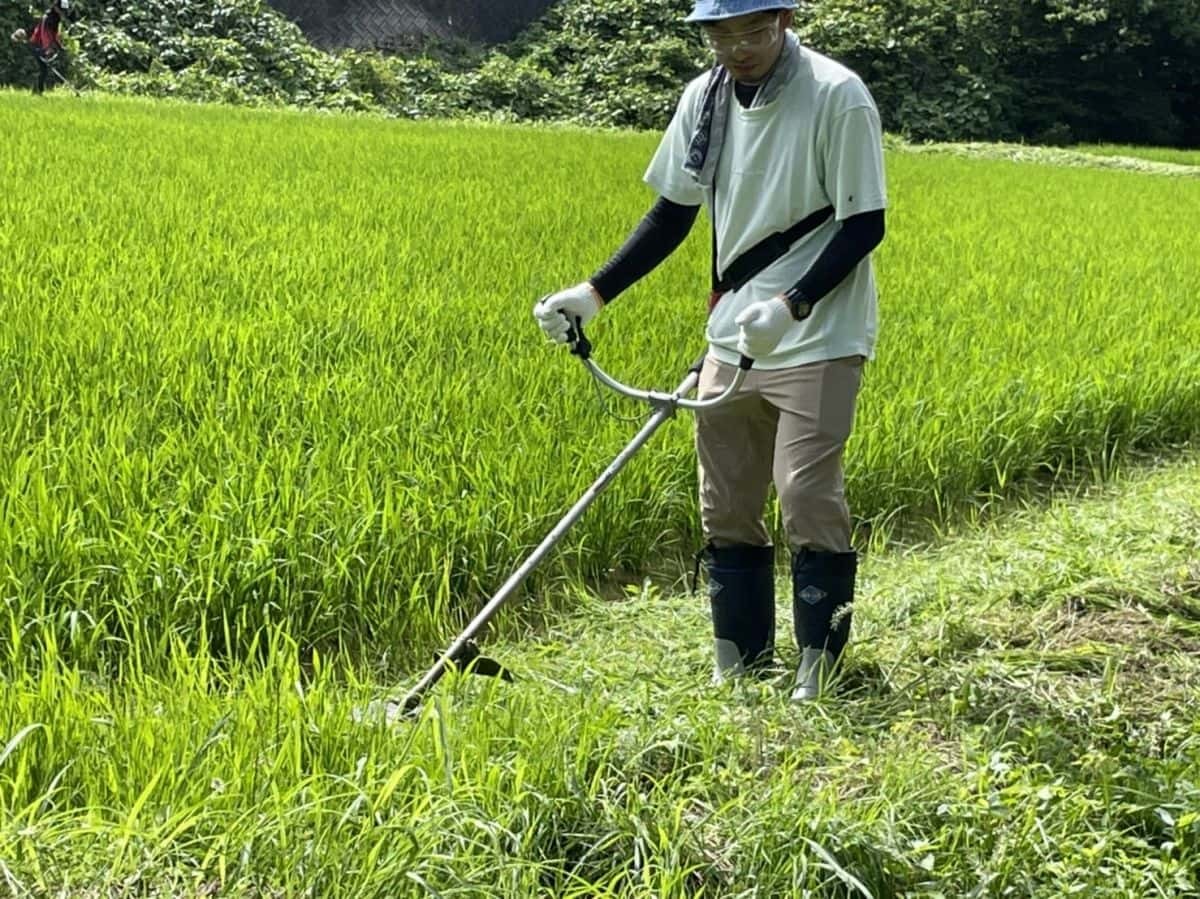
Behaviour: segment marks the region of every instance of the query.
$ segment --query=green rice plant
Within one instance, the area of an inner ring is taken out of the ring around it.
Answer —
[[[0,196],[0,465],[0,625],[9,669],[35,671],[52,656],[106,676],[159,669],[177,644],[224,659],[264,653],[262,635],[282,626],[302,655],[344,649],[367,665],[410,667],[489,594],[633,434],[634,425],[604,414],[578,361],[545,344],[529,313],[538,296],[591,274],[654,199],[639,178],[657,140],[650,134],[412,122],[107,99],[0,97],[0,169],[11,188]],[[882,323],[878,358],[869,367],[846,466],[855,514],[876,521],[943,521],[1027,482],[1108,474],[1130,452],[1188,441],[1200,423],[1200,323],[1191,296],[1200,272],[1193,236],[1200,217],[1200,181],[1122,172],[891,151],[889,234],[877,255]],[[686,417],[657,434],[529,584],[527,614],[569,602],[568,582],[654,566],[696,547],[695,464]],[[659,388],[674,385],[702,346],[708,237],[703,220],[675,257],[609,308],[592,330],[598,360],[623,379]],[[497,623],[513,630],[528,617],[513,613]]]

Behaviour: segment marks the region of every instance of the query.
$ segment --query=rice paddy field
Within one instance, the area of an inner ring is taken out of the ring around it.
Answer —
[[[548,682],[596,683],[628,661],[611,644],[559,671],[538,654],[561,645],[555,622],[586,615],[615,640],[678,627],[681,670],[635,668],[624,683],[492,702],[453,681],[419,721],[395,731],[354,726],[350,707],[410,678],[516,566],[636,430],[641,410],[610,400],[607,415],[580,363],[544,341],[529,312],[537,297],[587,277],[627,235],[654,197],[640,181],[656,135],[384,120],[106,99],[0,94],[0,776],[0,895],[481,895],[1057,895],[1080,884],[1087,895],[1176,895],[1197,863],[1196,764],[1151,768],[1142,717],[1120,731],[1113,690],[1101,691],[1079,734],[1121,733],[1089,753],[1097,792],[1073,793],[1078,744],[1042,756],[1009,707],[972,720],[970,683],[995,685],[974,656],[935,714],[899,714],[892,698],[868,694],[862,719],[796,722],[768,698],[762,716],[695,719],[705,624],[698,602],[656,596],[641,574],[676,569],[698,545],[691,427],[684,417],[659,431],[497,621],[495,639],[513,641]],[[883,554],[913,533],[950,533],[1021,494],[1121,477],[1131,460],[1180,449],[1200,433],[1199,177],[889,150],[889,234],[875,257],[881,292],[880,356],[869,366],[846,466],[850,499]],[[597,360],[618,377],[647,387],[672,388],[702,348],[708,241],[704,220],[668,263],[611,305],[590,329]],[[1195,648],[1194,519],[1131,513],[1133,530],[1186,551],[1140,573],[1178,601],[1152,607],[1182,658]],[[995,634],[948,612],[920,636],[926,655],[985,647]],[[1195,752],[1194,724],[1164,678],[1151,684],[1164,745]],[[1119,667],[1097,652],[1055,657],[1075,675],[1111,681]],[[626,583],[642,624],[616,621],[594,592]],[[898,599],[863,618],[866,635],[900,625],[912,610]],[[1105,556],[1068,568],[1089,584],[1116,576]],[[978,584],[948,588],[965,610],[996,603]],[[912,661],[864,648],[860,671]],[[1169,834],[1150,846],[1143,831],[1170,818]],[[917,797],[936,769],[947,793]],[[1059,582],[1031,595],[1063,601]]]

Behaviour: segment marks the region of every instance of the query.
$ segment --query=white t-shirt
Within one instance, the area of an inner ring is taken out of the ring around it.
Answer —
[[[825,206],[834,206],[835,216],[791,246],[791,250],[738,291],[725,294],[708,319],[707,338],[716,357],[732,364],[738,363],[736,317],[750,303],[772,297],[793,286],[806,272],[839,227],[837,221],[860,213],[887,208],[881,126],[873,98],[858,76],[841,64],[802,46],[798,71],[776,99],[761,108],[747,109],[731,97],[724,144],[717,166],[714,192],[701,188],[683,167],[709,75],[703,74],[689,83],[643,179],[675,204],[705,205],[716,224],[719,272],[754,244]],[[772,354],[756,361],[756,369],[778,369],[857,354],[873,358],[877,327],[875,279],[869,255],[832,291],[817,303],[810,317],[793,325]]]

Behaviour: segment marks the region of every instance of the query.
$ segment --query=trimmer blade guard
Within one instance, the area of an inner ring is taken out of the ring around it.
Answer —
[[[444,669],[452,666],[467,673],[500,678],[507,682],[514,682],[513,674],[497,661],[483,655],[474,640],[468,640],[452,656],[446,657],[445,654],[434,653],[434,665],[436,666],[445,659]],[[418,687],[401,700],[388,702],[386,709],[386,717],[389,722],[399,719],[411,719],[416,717],[420,709],[425,690]]]
[[[469,640],[463,644],[462,649],[449,658],[449,662],[469,673],[500,678],[511,683],[514,679],[510,671],[497,661],[483,655],[475,641]],[[434,657],[435,664],[444,656],[435,652]]]

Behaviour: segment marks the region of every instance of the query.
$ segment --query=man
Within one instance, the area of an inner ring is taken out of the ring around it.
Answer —
[[[848,639],[857,563],[843,487],[842,453],[851,430],[863,363],[873,356],[876,333],[876,289],[869,254],[883,238],[886,197],[880,120],[869,91],[851,70],[801,45],[792,31],[795,0],[698,0],[686,21],[698,22],[715,59],[714,68],[689,83],[643,179],[658,191],[658,200],[618,252],[588,280],[537,303],[533,314],[550,339],[566,342],[569,322],[585,324],[627,287],[659,264],[685,239],[703,203],[714,226],[713,288],[706,334],[709,345],[698,388],[701,397],[718,395],[732,379],[741,353],[756,360],[734,401],[696,416],[700,503],[714,632],[717,682],[771,664],[774,640],[774,549],[762,517],[771,481],[775,482],[791,556],[793,621],[801,653],[792,697],[799,702],[817,697]],[[775,247],[760,242],[778,232],[789,232]]]
[[[60,34],[60,27],[70,11],[70,0],[52,0],[51,4],[28,37],[28,45],[39,67],[39,75],[34,89],[37,94],[44,93],[50,73],[50,64],[63,49]],[[13,35],[14,42],[23,32],[19,31]]]

